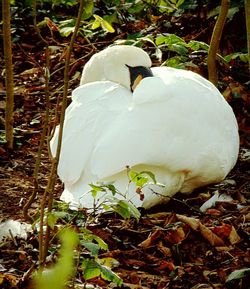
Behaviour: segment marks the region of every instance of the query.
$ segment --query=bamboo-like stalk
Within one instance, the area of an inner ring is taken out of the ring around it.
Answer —
[[[57,168],[61,149],[62,141],[63,129],[63,125],[65,117],[65,112],[67,105],[68,86],[69,82],[69,76],[70,58],[73,47],[74,42],[79,28],[84,7],[84,0],[80,0],[80,4],[77,17],[75,28],[71,38],[70,43],[67,49],[66,57],[65,61],[64,80],[64,90],[63,95],[61,112],[60,121],[60,126],[58,136],[58,142],[57,146],[56,155],[52,160],[52,165],[50,174],[47,186],[45,190],[45,195],[49,197],[48,206],[48,213],[51,211],[53,198],[54,188],[57,176],[56,175]],[[39,257],[40,265],[44,263],[48,250],[50,238],[50,228],[47,222],[46,224],[46,232],[41,245],[40,243],[40,253]],[[43,221],[40,224],[40,230],[43,225]],[[44,214],[44,207],[43,212]]]
[[[10,149],[13,149],[13,126],[14,122],[13,118],[14,104],[14,87],[13,74],[12,51],[11,37],[10,12],[10,0],[2,0],[2,5],[3,27],[3,34],[4,50],[4,54],[6,74],[6,78],[5,82],[6,88],[6,94],[5,117],[5,135],[7,143],[7,147]]]
[[[219,45],[221,37],[226,20],[230,4],[230,0],[222,0],[221,2],[221,6],[219,15],[215,25],[213,31],[210,43],[210,47],[209,47],[207,63],[208,67],[209,80],[216,85],[217,85],[218,81],[218,76],[216,62],[216,55],[219,48]]]
[[[250,0],[245,0],[245,11],[246,23],[247,39],[248,56],[249,72],[250,75]]]

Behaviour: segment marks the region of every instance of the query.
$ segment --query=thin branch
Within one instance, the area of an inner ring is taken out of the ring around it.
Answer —
[[[207,62],[208,68],[209,80],[216,85],[217,85],[218,81],[218,76],[216,64],[216,55],[219,48],[219,45],[224,25],[226,21],[228,11],[230,4],[230,0],[222,0],[221,5],[220,12],[213,31],[209,49]]]
[[[55,183],[57,178],[56,173],[57,168],[62,144],[63,126],[64,121],[65,117],[65,112],[67,105],[67,99],[69,80],[69,74],[70,58],[73,47],[77,34],[80,25],[81,17],[84,7],[84,0],[80,0],[80,5],[77,18],[75,29],[72,35],[70,43],[67,50],[65,62],[64,79],[64,91],[63,95],[61,112],[60,121],[60,125],[58,137],[58,142],[57,146],[56,155],[52,160],[52,167],[47,186],[45,190],[45,195],[48,195],[49,199],[48,204],[48,213],[51,211],[52,207],[53,196]],[[50,228],[47,222],[46,227],[46,233],[44,239],[44,243],[41,248],[40,264],[44,262],[47,254],[50,238]],[[41,221],[40,228],[43,224]]]
[[[13,150],[13,127],[14,119],[13,121],[14,101],[14,87],[13,74],[12,51],[11,36],[10,13],[10,0],[3,0],[2,3],[3,28],[4,51],[4,55],[6,74],[6,78],[5,82],[6,86],[6,95],[5,118],[5,134],[8,148]]]
[[[24,206],[23,210],[24,218],[27,220],[32,220],[32,218],[28,213],[28,211],[31,205],[35,199],[39,190],[38,174],[40,168],[42,151],[44,146],[46,135],[47,137],[47,132],[49,120],[49,106],[50,102],[49,81],[49,69],[50,55],[50,51],[48,47],[48,43],[41,35],[39,27],[37,26],[36,13],[36,0],[32,0],[32,7],[33,23],[36,31],[38,35],[45,44],[46,46],[45,54],[46,58],[45,75],[45,86],[46,104],[46,108],[43,126],[43,130],[42,131],[38,150],[36,160],[35,166],[33,174],[33,189],[32,193],[27,202]]]
[[[36,13],[37,9],[36,8],[37,4],[36,0],[32,0],[32,11],[33,21],[34,29],[35,29],[37,34],[39,37],[45,44],[47,46],[49,45],[47,41],[45,40],[41,34],[40,30],[37,24],[37,20]]]
[[[42,131],[39,145],[36,158],[35,166],[33,174],[33,191],[27,202],[24,206],[23,210],[24,218],[28,220],[32,220],[32,218],[28,213],[28,211],[31,205],[35,199],[39,190],[39,185],[38,176],[40,168],[42,152],[47,134],[49,119],[49,109],[50,101],[49,80],[49,71],[48,71],[50,59],[50,51],[48,47],[45,52],[46,57],[45,78],[45,86],[46,104],[46,108]]]
[[[247,38],[248,55],[249,72],[250,74],[250,0],[245,0],[245,12],[246,22]]]

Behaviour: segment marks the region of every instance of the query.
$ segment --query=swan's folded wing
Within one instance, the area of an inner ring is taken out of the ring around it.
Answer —
[[[131,93],[121,86],[111,82],[105,81],[95,82],[78,87],[72,94],[72,102],[67,109],[64,123],[62,145],[58,168],[58,174],[63,182],[66,184],[73,184],[80,178],[97,143],[102,134],[108,129],[113,120],[120,111],[127,109]],[[54,153],[57,145],[58,129],[57,129],[51,143],[52,149],[52,153]]]
[[[143,79],[134,92],[132,105],[129,111],[119,116],[112,125],[112,130],[107,131],[103,134],[94,151],[91,163],[92,170],[100,178],[105,178],[125,169],[126,166],[131,166],[142,164],[165,167],[171,171],[188,170],[194,171],[198,174],[207,171],[214,175],[219,174],[222,178],[234,164],[237,157],[238,141],[237,125],[231,109],[218,92],[204,83],[200,83],[197,79],[192,80],[184,75],[182,81],[170,73],[166,81],[158,77],[154,77]],[[225,170],[221,169],[221,164],[225,165]]]

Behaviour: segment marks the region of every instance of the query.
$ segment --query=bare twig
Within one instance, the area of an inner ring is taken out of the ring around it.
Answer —
[[[230,0],[222,0],[221,2],[221,6],[219,15],[213,30],[212,36],[208,53],[208,57],[207,61],[208,67],[209,80],[216,85],[217,85],[218,81],[218,77],[216,65],[216,55],[219,48],[219,45],[224,25],[226,21],[228,11],[230,4]]]
[[[247,38],[248,55],[249,72],[250,74],[250,0],[245,0],[245,8],[246,22]]]
[[[60,125],[58,137],[58,141],[56,153],[55,157],[52,160],[52,165],[50,174],[44,196],[49,198],[48,203],[48,213],[51,211],[53,198],[54,188],[57,176],[56,177],[56,172],[59,160],[62,142],[63,129],[63,125],[65,116],[65,112],[67,105],[67,99],[69,79],[69,72],[70,58],[76,36],[80,25],[81,17],[84,7],[84,0],[81,0],[77,18],[74,32],[72,35],[70,43],[67,49],[66,57],[65,61],[64,80],[64,91],[63,95],[61,112],[60,121]],[[44,263],[47,253],[50,239],[50,228],[47,222],[46,224],[46,232],[42,242],[40,244],[40,256],[39,254],[40,266]],[[43,228],[44,222],[41,220],[40,224],[40,228],[43,232]],[[42,202],[42,206],[45,206],[44,202]],[[44,209],[43,212],[44,215]]]
[[[13,127],[14,119],[13,121],[14,99],[14,87],[13,74],[12,53],[11,36],[10,13],[10,0],[3,0],[2,3],[3,28],[4,51],[5,66],[6,72],[6,78],[5,82],[6,86],[6,95],[5,118],[5,132],[8,149],[13,149]]]
[[[45,40],[41,34],[39,27],[37,25],[36,9],[36,4],[37,4],[36,0],[32,0],[32,8],[33,20],[34,28],[36,31],[36,32],[41,40],[45,43],[46,46],[48,46],[48,42]]]
[[[49,105],[50,101],[49,82],[49,75],[48,66],[49,68],[50,54],[49,56],[50,51],[48,47],[45,52],[46,56],[46,60],[45,77],[45,84],[46,104],[46,109],[45,116],[43,124],[43,129],[41,135],[40,141],[37,154],[35,166],[33,174],[33,191],[26,204],[24,205],[23,212],[25,219],[30,220],[32,220],[32,218],[28,213],[28,211],[31,205],[35,199],[39,190],[38,174],[39,172],[41,162],[41,158],[42,152],[47,134],[49,119]]]
[[[44,146],[46,135],[47,137],[47,132],[49,120],[49,105],[50,101],[49,82],[49,69],[50,55],[50,51],[48,47],[48,42],[43,38],[37,25],[36,14],[36,0],[32,0],[32,5],[33,21],[35,29],[38,35],[45,44],[46,46],[45,54],[46,58],[45,77],[45,85],[46,105],[46,109],[43,127],[36,159],[35,168],[33,174],[33,184],[34,184],[32,193],[27,202],[24,206],[23,210],[24,218],[28,220],[32,220],[32,218],[28,213],[28,211],[31,205],[35,199],[39,190],[38,174],[40,168],[42,151]]]

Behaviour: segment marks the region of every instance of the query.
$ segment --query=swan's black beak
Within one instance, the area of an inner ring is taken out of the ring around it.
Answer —
[[[142,66],[130,67],[132,66],[126,65],[128,67],[130,75],[130,87],[132,92],[134,91],[136,87],[140,82],[143,78],[148,77],[152,77],[153,75],[153,74],[150,68]]]

